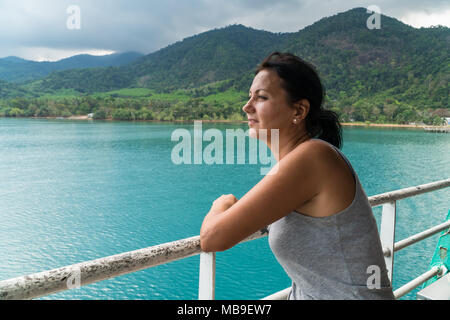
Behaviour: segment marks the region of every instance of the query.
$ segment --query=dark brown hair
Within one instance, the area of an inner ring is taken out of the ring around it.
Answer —
[[[342,145],[342,129],[340,124],[338,115],[334,112],[330,110],[324,109],[322,105],[325,97],[325,89],[314,66],[300,58],[292,54],[288,53],[273,52],[260,63],[257,68],[256,74],[265,69],[273,69],[281,79],[283,88],[286,90],[291,104],[305,98],[310,104],[310,108],[307,116],[305,119],[306,130],[311,138],[317,137],[332,144],[340,149]]]

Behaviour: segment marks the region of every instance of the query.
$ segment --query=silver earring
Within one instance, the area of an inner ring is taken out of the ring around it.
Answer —
[[[298,119],[294,118],[293,121],[294,124],[297,124],[298,123]]]

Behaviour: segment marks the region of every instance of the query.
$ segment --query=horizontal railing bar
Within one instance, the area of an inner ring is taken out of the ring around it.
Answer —
[[[398,299],[413,290],[417,287],[433,277],[437,275],[441,272],[441,270],[438,266],[434,266],[429,270],[418,277],[412,280],[403,286],[398,289],[394,291],[394,296],[397,300]]]
[[[195,236],[146,248],[114,255],[42,272],[6,280],[0,281],[0,299],[30,299],[70,289],[67,281],[79,274],[79,285],[81,286],[115,277],[195,255],[201,253],[200,236]],[[450,186],[450,179],[448,179],[385,193],[369,197],[369,203],[373,206],[436,190]],[[242,242],[251,241],[268,235],[267,229],[263,229],[243,240]]]
[[[442,180],[433,182],[421,185],[406,188],[384,193],[368,197],[369,202],[372,207],[378,206],[386,203],[391,202],[425,193],[436,190],[444,188],[450,186],[450,178]]]
[[[240,243],[244,243],[245,242],[254,240],[262,238],[268,235],[268,229],[266,228],[263,229],[251,235],[240,242]]]
[[[405,248],[406,247],[418,242],[438,233],[443,230],[450,228],[450,220],[443,223],[416,234],[397,242],[394,245],[394,252],[398,251]],[[383,249],[383,252],[385,256],[389,255],[390,253],[387,249]]]
[[[60,268],[24,276],[2,281],[0,281],[0,299],[30,299],[50,294],[69,289],[70,285],[68,281],[73,279],[74,277],[79,276],[79,285],[81,286],[126,274],[198,254],[201,252],[199,236],[188,238],[133,251],[67,266]]]
[[[82,286],[126,274],[189,257],[201,253],[200,240],[199,236],[179,240],[146,248],[97,259],[37,273],[6,280],[0,281],[0,299],[32,299],[70,289],[70,285],[67,281],[73,279],[78,273],[79,277],[79,285]],[[262,229],[242,241],[245,242],[267,236],[267,229]]]

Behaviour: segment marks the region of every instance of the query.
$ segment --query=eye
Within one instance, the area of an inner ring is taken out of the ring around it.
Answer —
[[[260,95],[257,95],[256,98],[258,99],[267,100],[268,98],[268,97]],[[252,96],[249,96],[249,99],[252,99]]]

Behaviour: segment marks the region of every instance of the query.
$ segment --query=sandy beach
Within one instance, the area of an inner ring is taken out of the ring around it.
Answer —
[[[416,128],[420,128],[429,127],[432,125],[413,124],[386,124],[370,123],[368,124],[364,123],[360,123],[344,122],[340,124],[344,126],[364,126],[383,127],[401,127]]]

